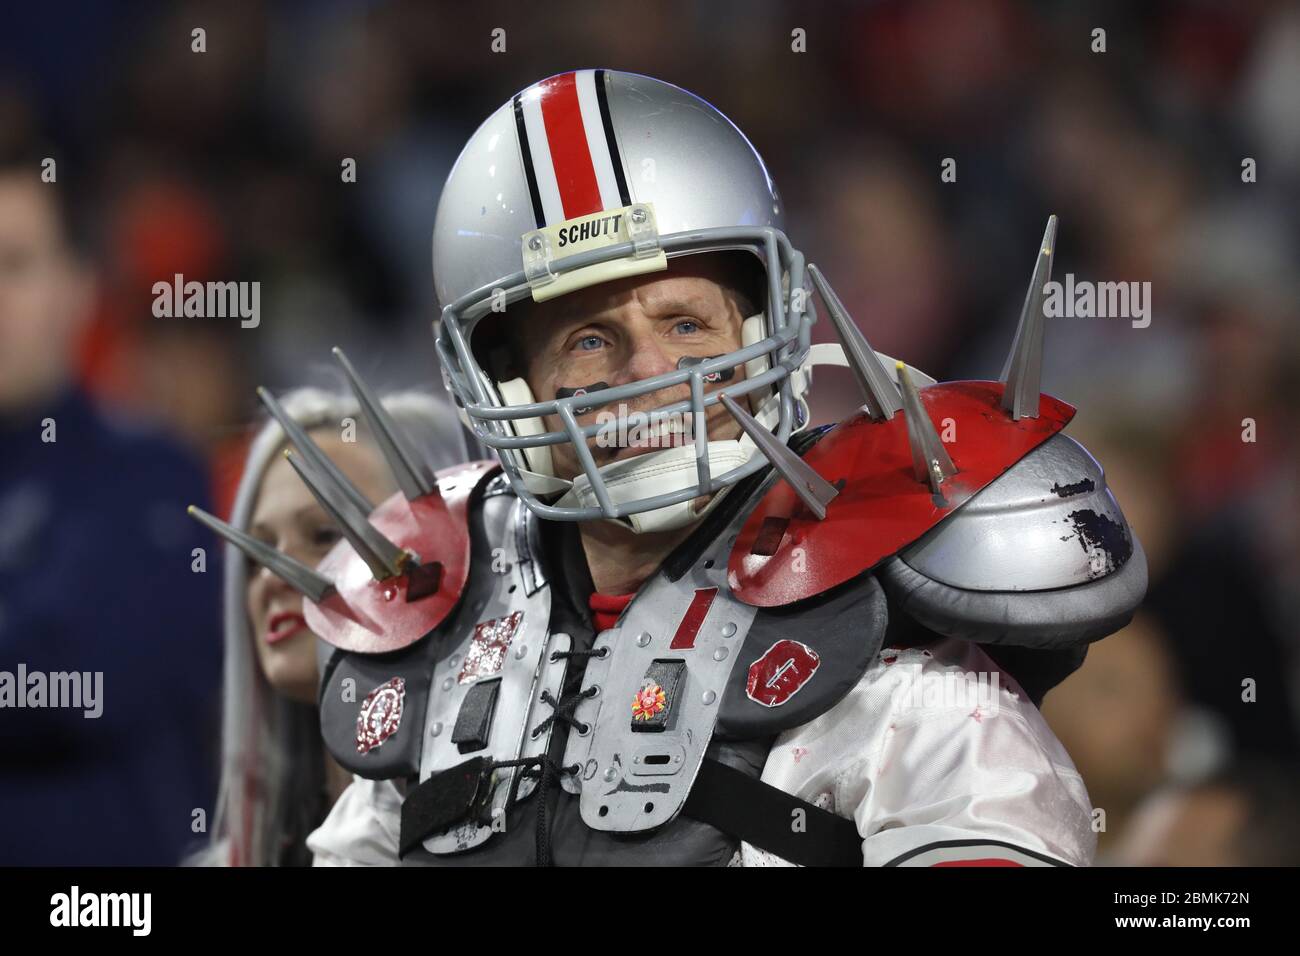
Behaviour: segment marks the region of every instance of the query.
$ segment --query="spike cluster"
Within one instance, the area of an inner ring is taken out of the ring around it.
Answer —
[[[1001,406],[1015,420],[1026,417],[1037,418],[1039,413],[1045,317],[1044,313],[1045,285],[1050,280],[1058,221],[1053,214],[1048,220],[1039,253],[1036,259],[1013,344],[1001,372],[1000,381],[1005,385]]]
[[[864,396],[864,407],[874,421],[889,420],[902,409],[899,392],[876,354],[816,265],[808,264],[807,271],[826,306],[839,338],[846,358]]]
[[[375,527],[367,517],[375,509],[267,389],[258,388],[258,396],[284,432],[297,455],[286,449],[285,457],[370,570],[375,581],[386,581],[412,570],[421,570],[414,554],[398,546]],[[406,498],[411,501],[438,492],[436,478],[409,448],[395,422],[340,349],[333,352],[341,364],[379,448]],[[187,513],[317,604],[338,594],[335,583],[327,577],[219,519],[193,506]],[[421,584],[425,595],[438,589],[433,578]]]

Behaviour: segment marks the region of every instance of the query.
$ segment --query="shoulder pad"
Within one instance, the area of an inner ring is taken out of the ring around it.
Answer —
[[[781,606],[816,595],[854,577],[904,548],[946,519],[1028,453],[1055,434],[1073,417],[1075,408],[1044,393],[1037,418],[1012,419],[1001,408],[1002,383],[969,381],[940,383],[920,389],[921,401],[941,434],[954,436],[945,445],[958,471],[944,483],[942,498],[915,479],[904,412],[876,422],[863,411],[833,427],[802,456],[816,472],[841,490],[827,505],[825,519],[818,521],[784,481],[776,483],[749,516],[731,552],[728,566],[730,587],[742,602],[761,607]]]
[[[437,627],[457,604],[468,574],[470,553],[468,511],[471,495],[500,467],[496,461],[478,461],[437,471],[438,492],[410,501],[400,491],[382,503],[368,516],[371,523],[394,543],[420,556],[419,566],[412,564],[402,576],[385,581],[376,581],[360,557],[344,539],[322,561],[317,570],[335,582],[336,591],[321,603],[304,602],[304,616],[311,630],[329,644],[345,650],[371,654],[392,652],[409,646]]]
[[[880,570],[887,591],[908,615],[941,634],[984,642],[1040,647],[1056,647],[1099,639],[1127,623],[1146,591],[1147,574],[1144,554],[1105,482],[1103,469],[1080,444],[1065,435],[1056,435],[1030,453],[952,517],[909,546]]]
[[[783,609],[759,609],[744,639],[738,664],[730,673],[714,730],[719,739],[740,740],[768,737],[810,722],[834,707],[856,686],[882,645],[888,621],[887,599],[875,576],[866,574],[840,587]]]

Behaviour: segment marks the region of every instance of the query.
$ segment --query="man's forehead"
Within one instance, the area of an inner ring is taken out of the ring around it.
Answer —
[[[550,325],[585,320],[604,315],[612,315],[631,306],[657,313],[695,306],[716,304],[724,298],[724,285],[704,266],[663,273],[631,277],[582,289],[542,304],[528,306],[529,317]]]

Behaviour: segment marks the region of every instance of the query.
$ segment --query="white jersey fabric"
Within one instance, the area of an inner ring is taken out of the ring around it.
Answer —
[[[975,644],[950,638],[915,649],[883,648],[847,697],[819,718],[779,735],[762,772],[762,781],[856,822],[865,865],[1090,865],[1096,849],[1090,800],[1073,763],[1025,692]],[[402,797],[392,782],[357,778],[344,792],[323,824],[307,838],[317,865],[396,865]],[[745,866],[783,866],[792,864],[745,842],[733,862]]]

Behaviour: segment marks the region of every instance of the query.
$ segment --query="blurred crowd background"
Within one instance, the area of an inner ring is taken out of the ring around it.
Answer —
[[[1300,5],[1270,0],[1075,4],[976,0],[811,4],[765,0],[548,3],[426,2],[10,4],[0,29],[0,147],[46,143],[71,214],[73,236],[96,274],[89,319],[72,344],[76,379],[99,407],[168,432],[204,465],[218,510],[229,497],[256,409],[253,389],[328,381],[329,347],[338,343],[384,385],[442,389],[431,336],[430,230],[441,185],[466,136],[513,91],[554,72],[595,65],[647,73],[693,90],[729,114],[763,154],[787,203],[789,235],[824,271],[874,346],[939,378],[996,378],[1010,341],[1047,215],[1060,215],[1055,277],[1152,283],[1152,323],[1066,317],[1048,323],[1044,388],[1081,409],[1070,431],[1097,456],[1149,555],[1151,594],[1132,626],[1093,648],[1083,669],[1050,694],[1043,708],[1106,816],[1099,862],[1300,863],[1295,763],[1300,755],[1300,383]],[[262,323],[253,330],[223,319],[154,318],[151,285],[178,272],[188,279],[260,280]],[[43,771],[32,744],[1,735],[0,791],[34,786]],[[830,422],[852,410],[855,392],[847,372],[819,371],[814,420]],[[172,635],[217,683],[216,625]],[[956,159],[957,182],[940,182],[941,161]],[[342,159],[356,159],[356,183],[341,182]],[[0,622],[0,666],[12,666],[4,625]],[[206,53],[191,52],[193,28],[206,30]],[[793,29],[806,30],[806,52],[791,51]],[[492,30],[505,29],[505,53],[492,53]],[[1242,182],[1245,158],[1256,160],[1257,182]],[[1096,27],[1106,30],[1106,53],[1092,52]],[[189,771],[156,761],[157,777]]]

